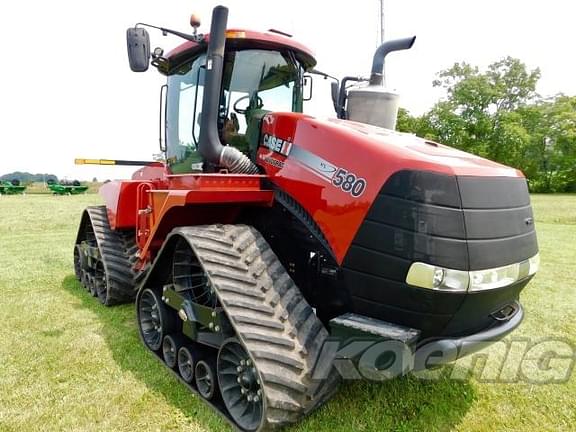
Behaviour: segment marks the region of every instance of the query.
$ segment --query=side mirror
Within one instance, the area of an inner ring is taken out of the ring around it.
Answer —
[[[312,99],[312,95],[313,83],[312,76],[308,75],[304,75],[303,80],[303,99],[304,101],[308,101]]]
[[[126,33],[127,37],[127,45],[130,68],[134,72],[144,72],[148,70],[150,57],[150,42],[148,32],[143,28],[128,28]]]
[[[339,84],[340,83],[332,81],[334,82],[331,82],[331,95],[333,103],[334,108],[338,114],[338,101],[340,89]]]

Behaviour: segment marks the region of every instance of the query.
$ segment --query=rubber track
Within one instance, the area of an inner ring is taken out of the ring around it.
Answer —
[[[302,417],[328,399],[337,390],[338,381],[337,374],[334,370],[327,381],[312,381],[311,376],[322,347],[328,333],[261,234],[253,227],[242,225],[212,225],[178,228],[173,232],[186,238],[202,264],[240,340],[249,352],[261,378],[267,406],[260,431],[270,430],[299,421]]]
[[[135,281],[135,275],[132,270],[135,258],[136,248],[134,239],[127,233],[111,230],[109,223],[106,208],[105,206],[93,206],[85,208],[94,232],[106,274],[107,278],[107,297],[104,304],[108,306],[124,303],[133,302],[136,294]]]

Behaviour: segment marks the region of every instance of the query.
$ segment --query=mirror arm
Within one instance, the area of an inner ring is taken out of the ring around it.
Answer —
[[[197,42],[201,40],[203,36],[201,35],[192,35],[166,28],[156,26],[144,23],[137,23],[135,26],[136,29],[139,26],[143,26],[160,30],[164,34],[162,35],[171,34],[177,36],[189,41]]]
[[[346,90],[347,90],[346,85],[348,81],[358,82],[369,81],[366,78],[350,76],[347,76],[342,79],[341,84],[339,91],[339,95],[337,103],[337,117],[340,119],[347,119],[347,113],[345,108],[346,104],[347,95]]]
[[[333,80],[332,84],[332,99],[334,108],[338,116],[340,112],[338,105],[338,99],[340,84],[340,80],[333,76],[313,68],[307,71],[307,72],[311,74],[315,74],[323,77],[325,80],[329,78]]]
[[[339,80],[335,77],[321,71],[315,69],[311,69],[307,71],[309,73],[319,75],[323,77],[325,79],[329,78],[332,79],[338,83],[339,83]]]

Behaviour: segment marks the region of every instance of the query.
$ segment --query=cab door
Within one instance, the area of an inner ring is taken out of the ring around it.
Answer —
[[[202,172],[202,158],[198,150],[198,144],[200,133],[200,123],[205,81],[205,67],[206,55],[202,54],[183,65],[168,77],[167,107],[166,114],[166,158],[172,174],[180,174],[198,172]]]

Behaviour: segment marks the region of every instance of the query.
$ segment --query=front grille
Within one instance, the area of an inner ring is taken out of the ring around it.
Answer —
[[[512,264],[533,257],[538,250],[528,192],[525,179],[509,177],[458,177],[423,171],[400,171],[392,176],[382,188],[356,235],[343,263],[344,278],[355,308],[354,312],[421,329],[437,334],[447,327],[463,304],[470,308],[470,299],[465,302],[467,294],[443,293],[408,286],[405,281],[409,266],[416,261],[459,270],[479,270]],[[494,307],[503,307],[508,300],[512,301],[518,297],[519,290],[517,286],[507,294],[500,292],[495,302],[484,296],[469,323],[470,327],[479,326],[479,320],[495,312]]]

